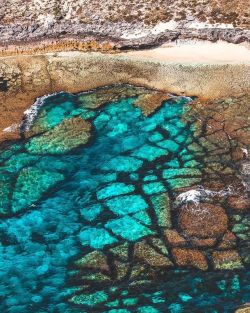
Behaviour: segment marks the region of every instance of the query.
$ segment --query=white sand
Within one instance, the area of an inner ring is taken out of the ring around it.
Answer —
[[[199,42],[184,42],[176,45],[172,44],[173,45],[166,44],[160,47],[154,49],[146,50],[125,52],[117,55],[123,55],[132,58],[137,59],[141,59],[165,61],[175,62],[194,63],[216,63],[214,64],[222,63],[226,64],[230,63],[250,63],[250,47],[246,45],[237,45],[229,43],[222,42],[214,43],[197,41]]]

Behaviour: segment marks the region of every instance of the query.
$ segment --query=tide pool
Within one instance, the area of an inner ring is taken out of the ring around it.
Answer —
[[[184,97],[172,97],[162,103],[161,107],[149,116],[144,116],[139,108],[132,105],[138,96],[125,97],[112,102],[106,102],[98,108],[91,108],[88,93],[79,95],[62,93],[48,97],[39,109],[31,127],[23,135],[23,140],[8,143],[1,151],[0,183],[1,189],[0,211],[1,215],[0,226],[1,241],[0,252],[0,294],[1,300],[0,311],[13,313],[78,312],[136,312],[140,313],[169,312],[221,312],[222,306],[225,313],[249,298],[250,291],[246,276],[233,273],[223,278],[221,273],[201,273],[185,271],[182,276],[174,267],[167,275],[167,281],[161,281],[157,284],[148,282],[142,283],[141,294],[136,295],[124,284],[95,290],[83,292],[77,306],[69,301],[75,293],[80,291],[81,284],[70,282],[73,262],[83,255],[93,251],[106,251],[122,244],[133,244],[145,237],[152,236],[158,237],[175,222],[171,216],[171,202],[180,188],[196,186],[202,182],[202,156],[205,152],[201,144],[198,149],[192,148],[192,143],[197,143],[194,133],[194,126],[182,118],[191,99]],[[94,276],[92,280],[101,282],[104,276]],[[197,310],[191,310],[195,305]],[[219,287],[213,288],[214,283]],[[163,199],[163,194],[168,196]]]

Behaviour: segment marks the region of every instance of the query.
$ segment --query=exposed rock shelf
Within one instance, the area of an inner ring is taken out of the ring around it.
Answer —
[[[17,138],[17,130],[22,118],[23,112],[30,107],[37,97],[59,91],[78,92],[112,84],[127,83],[145,86],[168,92],[190,96],[197,96],[204,99],[211,99],[235,96],[248,93],[250,88],[249,78],[250,74],[249,62],[246,55],[241,62],[237,60],[237,54],[246,48],[237,46],[232,62],[225,62],[221,59],[217,60],[213,58],[209,61],[209,53],[206,59],[202,56],[195,61],[191,59],[174,58],[174,52],[171,57],[165,59],[157,55],[157,49],[152,51],[157,57],[148,56],[146,51],[141,51],[141,57],[134,52],[119,54],[88,53],[74,52],[65,52],[32,56],[22,56],[1,58],[0,67],[0,86],[1,104],[0,136],[1,140]],[[167,56],[175,48],[165,48]]]

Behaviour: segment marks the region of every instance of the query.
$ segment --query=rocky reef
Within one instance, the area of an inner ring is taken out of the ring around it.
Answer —
[[[4,0],[0,7],[0,266],[0,311],[4,313],[174,313],[250,313],[250,154],[249,117],[250,66],[249,47],[250,38],[249,2],[242,0],[165,0],[74,0]]]
[[[177,96],[156,90],[127,85],[105,86],[92,91],[73,94],[63,92],[44,98],[33,105],[25,115],[18,130],[19,139],[3,142],[1,152],[1,217],[0,229],[4,244],[3,253],[5,260],[17,259],[19,264],[11,278],[17,287],[4,285],[7,298],[1,305],[1,310],[19,310],[35,312],[147,312],[163,312],[166,308],[171,312],[231,312],[249,299],[250,229],[249,173],[249,121],[247,113],[249,109],[249,97],[245,95],[204,101],[195,97]],[[3,268],[1,279],[6,282],[13,271],[13,263],[8,261]],[[32,290],[26,280],[27,275],[32,283]]]
[[[36,56],[1,57],[0,68],[0,102],[1,108],[0,131],[0,141],[19,138],[19,128],[25,111],[29,109],[36,99],[38,103],[42,101],[44,95],[56,92],[80,92],[111,84],[128,83],[157,89],[162,91],[164,95],[147,96],[149,104],[152,96],[158,98],[154,103],[158,102],[167,92],[198,97],[206,103],[206,99],[215,99],[240,96],[249,92],[250,86],[249,79],[250,71],[249,63],[245,62],[232,63],[228,64],[215,62],[209,63],[195,62],[169,61],[154,59],[133,58],[127,55],[109,55],[105,54],[72,52],[71,53],[47,54]],[[148,111],[148,105],[145,101],[144,112]],[[136,101],[140,103],[140,98]]]

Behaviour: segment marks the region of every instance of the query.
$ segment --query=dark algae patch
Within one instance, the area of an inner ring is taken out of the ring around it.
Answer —
[[[196,106],[191,98],[174,96],[143,88],[126,85],[117,85],[79,94],[58,93],[47,98],[33,106],[23,120],[21,140],[2,144],[0,159],[0,219],[1,244],[0,248],[1,312],[32,312],[37,313],[54,312],[147,313],[168,312],[172,313],[193,312],[217,313],[232,312],[243,303],[250,301],[249,240],[250,223],[248,196],[239,174],[239,168],[247,168],[248,159],[234,154],[241,148],[239,141],[224,138],[216,117],[201,120]],[[225,107],[218,105],[218,110]]]

